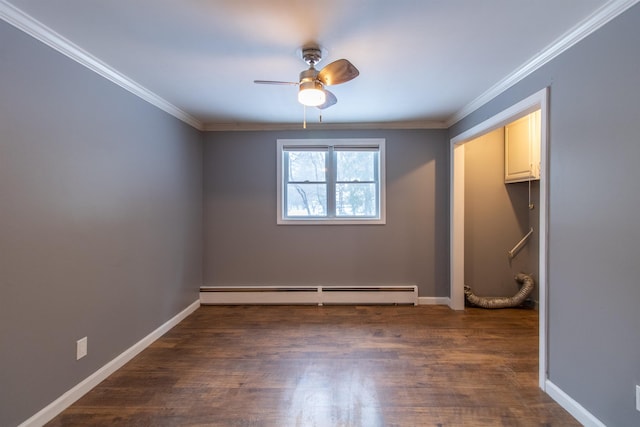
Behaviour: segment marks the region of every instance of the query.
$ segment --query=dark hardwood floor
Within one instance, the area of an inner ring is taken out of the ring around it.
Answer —
[[[412,426],[580,426],[578,422],[537,387],[538,324],[536,311],[522,309],[486,310],[469,308],[464,312],[455,312],[444,306],[335,306],[331,307],[299,306],[203,306],[130,362],[50,422],[49,426]]]

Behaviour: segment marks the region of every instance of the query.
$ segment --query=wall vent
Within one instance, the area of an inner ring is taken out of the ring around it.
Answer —
[[[373,305],[396,304],[405,304],[418,305],[418,291],[416,285],[393,285],[389,286],[229,286],[225,287],[215,286],[204,286],[200,288],[200,300],[202,305],[240,305],[244,304],[265,305],[294,305],[298,304],[315,305],[352,305],[369,304]]]

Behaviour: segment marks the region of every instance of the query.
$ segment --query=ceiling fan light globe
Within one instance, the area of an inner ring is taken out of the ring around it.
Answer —
[[[298,101],[305,106],[314,107],[324,104],[326,101],[326,94],[319,83],[315,82],[304,82],[300,84],[298,96]]]

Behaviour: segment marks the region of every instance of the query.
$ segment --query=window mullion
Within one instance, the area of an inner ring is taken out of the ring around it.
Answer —
[[[327,178],[327,213],[328,217],[332,218],[336,218],[336,154],[333,146],[328,146],[328,153],[326,162]]]

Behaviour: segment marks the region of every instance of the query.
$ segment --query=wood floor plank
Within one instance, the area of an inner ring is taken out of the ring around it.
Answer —
[[[538,328],[537,313],[531,310],[511,309],[493,311],[471,308],[459,313],[442,306],[292,306],[203,306],[49,423],[48,426],[438,426],[580,426],[578,422],[537,387]]]

